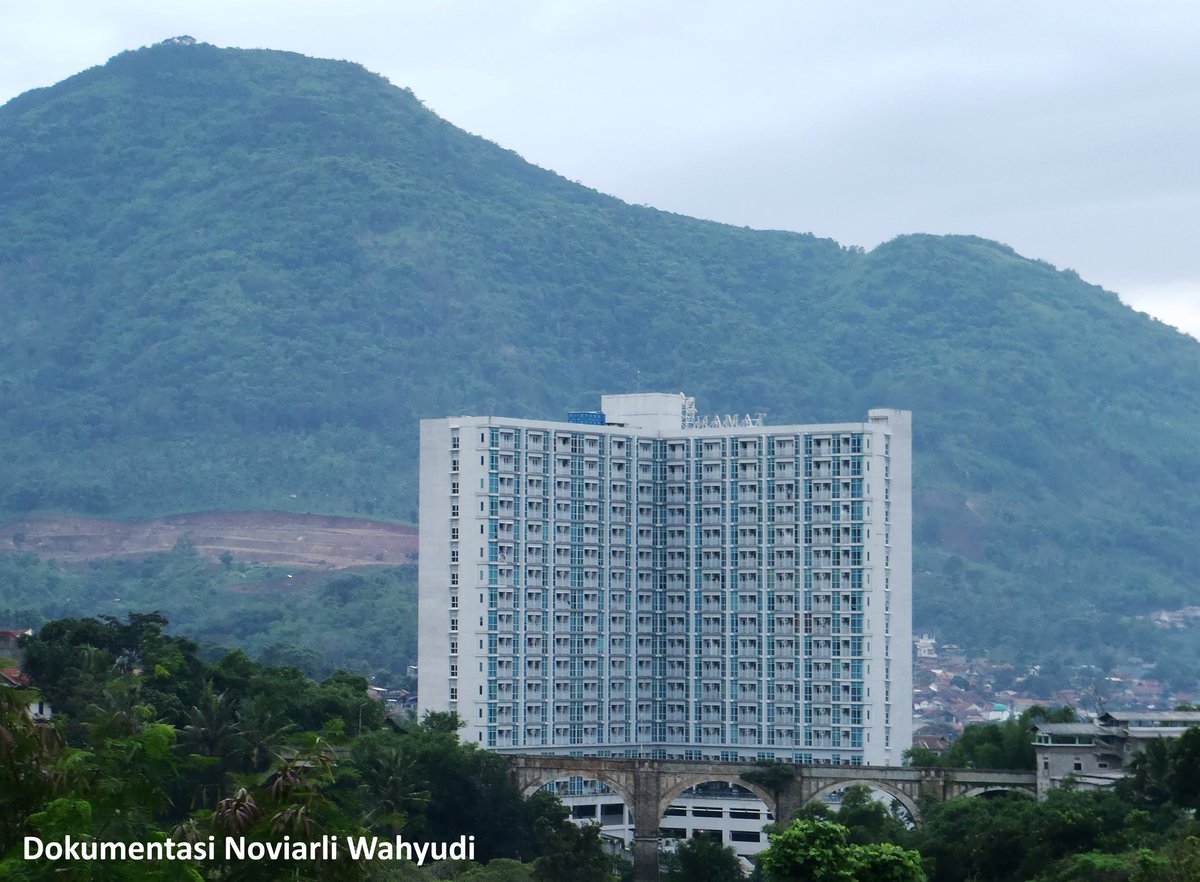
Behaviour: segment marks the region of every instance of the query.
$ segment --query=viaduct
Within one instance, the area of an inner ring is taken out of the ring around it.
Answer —
[[[741,777],[757,767],[752,763],[531,755],[506,754],[514,781],[525,796],[556,780],[576,775],[606,783],[631,811],[634,829],[634,882],[657,882],[661,820],[667,808],[685,789],[710,781],[735,783],[752,791],[772,810],[776,819],[785,820],[808,802],[854,784],[866,785],[893,796],[909,813],[915,823],[920,823],[919,798],[928,797],[942,801],[957,796],[974,796],[1011,790],[1032,797],[1036,796],[1036,772],[1025,771],[900,767],[807,765],[793,766],[795,777],[781,782],[774,792]]]

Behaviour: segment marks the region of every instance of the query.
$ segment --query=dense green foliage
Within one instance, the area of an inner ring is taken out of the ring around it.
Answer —
[[[236,647],[270,663],[295,665],[312,676],[325,676],[337,667],[375,678],[384,686],[402,685],[407,666],[416,663],[416,576],[414,567],[376,567],[330,573],[306,573],[240,564],[223,567],[204,561],[186,541],[171,551],[142,558],[95,561],[79,569],[37,559],[33,554],[0,555],[0,622],[7,627],[37,627],[51,618],[98,615],[122,616],[139,610],[160,610],[180,632],[187,633],[211,654],[212,647]]]
[[[919,853],[930,882],[1175,882],[1200,878],[1200,824],[1186,812],[1190,790],[1174,799],[1168,789],[1136,776],[1114,791],[1084,791],[1056,788],[1041,802],[1019,794],[956,798],[948,801],[922,800],[922,826],[914,827],[861,786],[848,788],[836,813],[823,803],[809,803],[794,819],[806,833],[794,834],[805,846],[788,845],[788,855],[808,854],[811,860],[845,845],[864,847],[887,844]],[[1195,774],[1192,753],[1200,736],[1200,728],[1189,730],[1189,745],[1172,749],[1173,760],[1163,766],[1163,779],[1182,781]],[[837,863],[819,864],[811,866],[808,872],[835,872]]]
[[[318,684],[293,668],[263,665],[235,651],[211,665],[201,661],[189,639],[166,636],[161,616],[141,615],[124,620],[66,619],[49,623],[24,645],[27,671],[56,709],[53,724],[36,724],[23,710],[28,693],[0,687],[0,878],[11,880],[87,879],[102,882],[142,879],[233,880],[387,880],[449,878],[455,867],[435,877],[404,862],[352,860],[345,845],[338,858],[254,862],[229,858],[222,844],[227,837],[267,843],[320,841],[322,835],[404,837],[411,841],[450,842],[473,836],[476,860],[506,859],[492,873],[459,866],[465,879],[532,882],[605,882],[611,873],[594,828],[581,830],[567,820],[567,810],[549,793],[524,799],[511,783],[505,758],[460,742],[456,715],[429,715],[421,724],[385,725],[383,706],[366,695],[367,680],[338,671]],[[150,863],[24,860],[21,844],[31,834],[50,840],[203,843],[215,836],[215,854],[186,853],[181,860]]]
[[[605,882],[617,868],[601,853],[596,826],[575,827],[558,800],[545,792],[523,799],[513,786],[503,757],[459,742],[455,714],[430,714],[421,722],[385,723],[382,706],[366,696],[366,679],[340,671],[314,682],[294,668],[261,664],[236,651],[207,664],[189,639],[167,635],[162,616],[147,614],[120,618],[51,621],[23,643],[26,670],[55,709],[54,724],[35,724],[23,708],[34,693],[0,687],[0,879],[88,878],[101,882],[141,879],[279,880],[418,880],[457,878],[470,882]],[[1134,761],[1134,774],[1113,791],[1053,790],[1042,802],[1018,794],[921,802],[922,826],[914,827],[861,786],[848,788],[837,811],[813,802],[773,835],[759,865],[763,878],[898,882],[1184,882],[1200,873],[1200,824],[1191,813],[1198,799],[1199,727]],[[250,864],[203,856],[167,864],[26,862],[18,846],[26,834],[57,840],[68,834],[79,840],[200,842],[234,836],[262,842],[315,841],[323,834],[402,836],[414,841],[444,841],[472,835],[483,867],[463,863],[423,871],[405,864],[341,860]],[[716,843],[690,842],[665,864],[668,877],[730,879],[729,855]]]
[[[905,836],[907,824],[912,823],[906,812],[896,801],[890,811],[885,803],[875,798],[870,788],[864,785],[853,785],[845,790],[836,812],[821,800],[809,802],[796,814],[795,818],[831,821],[847,829],[847,841],[852,844],[862,845],[887,842],[901,842]]]
[[[918,853],[888,843],[858,845],[847,842],[847,829],[831,821],[815,818],[800,818],[770,838],[770,845],[759,857],[766,882],[792,882],[797,879],[812,882],[927,882]]]
[[[1079,874],[1081,866],[1106,862],[1116,865],[1150,861],[1160,872],[1134,877],[1127,874],[1110,876],[1114,880],[1163,880],[1194,877],[1167,875],[1168,870],[1186,860],[1189,838],[1200,833],[1195,822],[1169,803],[1149,809],[1139,808],[1110,791],[1074,791],[1057,788],[1042,802],[1018,796],[953,800],[924,807],[924,825],[909,836],[909,844],[919,849],[932,865],[931,882],[1017,882],[1071,878],[1106,878]]]
[[[1193,726],[1175,740],[1158,739],[1150,742],[1130,763],[1131,774],[1118,783],[1118,790],[1136,804],[1151,806],[1169,802],[1184,808],[1200,811],[1200,726]]]
[[[914,747],[905,751],[905,764],[922,767],[933,767],[991,769],[1035,769],[1034,734],[1030,728],[1040,722],[1062,723],[1075,721],[1078,717],[1072,708],[1062,707],[1051,710],[1035,705],[1016,717],[1000,722],[968,724],[947,750],[940,755],[925,748]]]
[[[744,876],[737,855],[733,849],[708,836],[698,836],[681,842],[674,849],[665,853],[660,860],[660,870],[662,882],[743,882]]]
[[[546,417],[595,404],[599,393],[636,388],[685,389],[709,412],[766,410],[774,422],[860,419],[871,405],[912,408],[916,438],[916,625],[998,657],[1110,662],[1132,653],[1160,661],[1162,674],[1181,684],[1196,673],[1199,642],[1125,617],[1195,601],[1200,552],[1191,534],[1200,518],[1200,344],[1121,305],[1116,297],[996,243],[965,237],[905,236],[865,253],[806,235],[738,229],[621,203],[544,171],[435,117],[410,94],[349,63],[173,43],[122,55],[51,88],[20,95],[0,110],[0,511],[68,510],[136,515],[214,508],[268,507],[415,519],[417,418],[467,412]]]

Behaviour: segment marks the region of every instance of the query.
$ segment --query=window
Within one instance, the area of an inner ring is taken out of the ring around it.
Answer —
[[[1083,768],[1082,763],[1077,757],[1073,763],[1073,771],[1080,772]]]

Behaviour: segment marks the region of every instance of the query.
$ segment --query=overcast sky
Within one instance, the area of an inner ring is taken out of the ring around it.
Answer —
[[[996,239],[1117,292],[1133,306],[1200,337],[1200,4],[1193,0],[1134,2],[863,2],[636,0],[474,2],[382,0],[45,0],[9,5],[0,28],[0,101],[65,78],[123,51],[184,33],[221,46],[274,48],[355,61],[414,92],[444,118],[565,176],[631,202],[740,225],[810,232],[868,248],[904,232],[969,233]]]

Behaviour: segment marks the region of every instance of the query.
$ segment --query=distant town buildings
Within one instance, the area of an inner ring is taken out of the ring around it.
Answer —
[[[914,640],[917,659],[935,659],[938,657],[936,648],[937,642],[933,637],[927,634],[924,634]]]
[[[1150,619],[1156,626],[1167,629],[1183,630],[1194,627],[1200,626],[1200,606],[1191,605],[1177,610],[1160,610],[1151,614]]]
[[[1019,670],[1013,664],[981,658],[968,659],[959,647],[941,643],[936,659],[916,653],[913,673],[914,733],[941,735],[953,738],[968,724],[995,721],[1017,716],[1036,704],[1047,708],[1070,706],[1082,715],[1098,715],[1110,706],[1162,711],[1183,703],[1200,701],[1200,689],[1174,690],[1152,677],[1153,664],[1128,660],[1123,667],[1106,675],[1097,671],[1079,671],[1064,677],[1057,688],[1046,690],[1037,665]],[[913,641],[916,647],[922,638]]]

